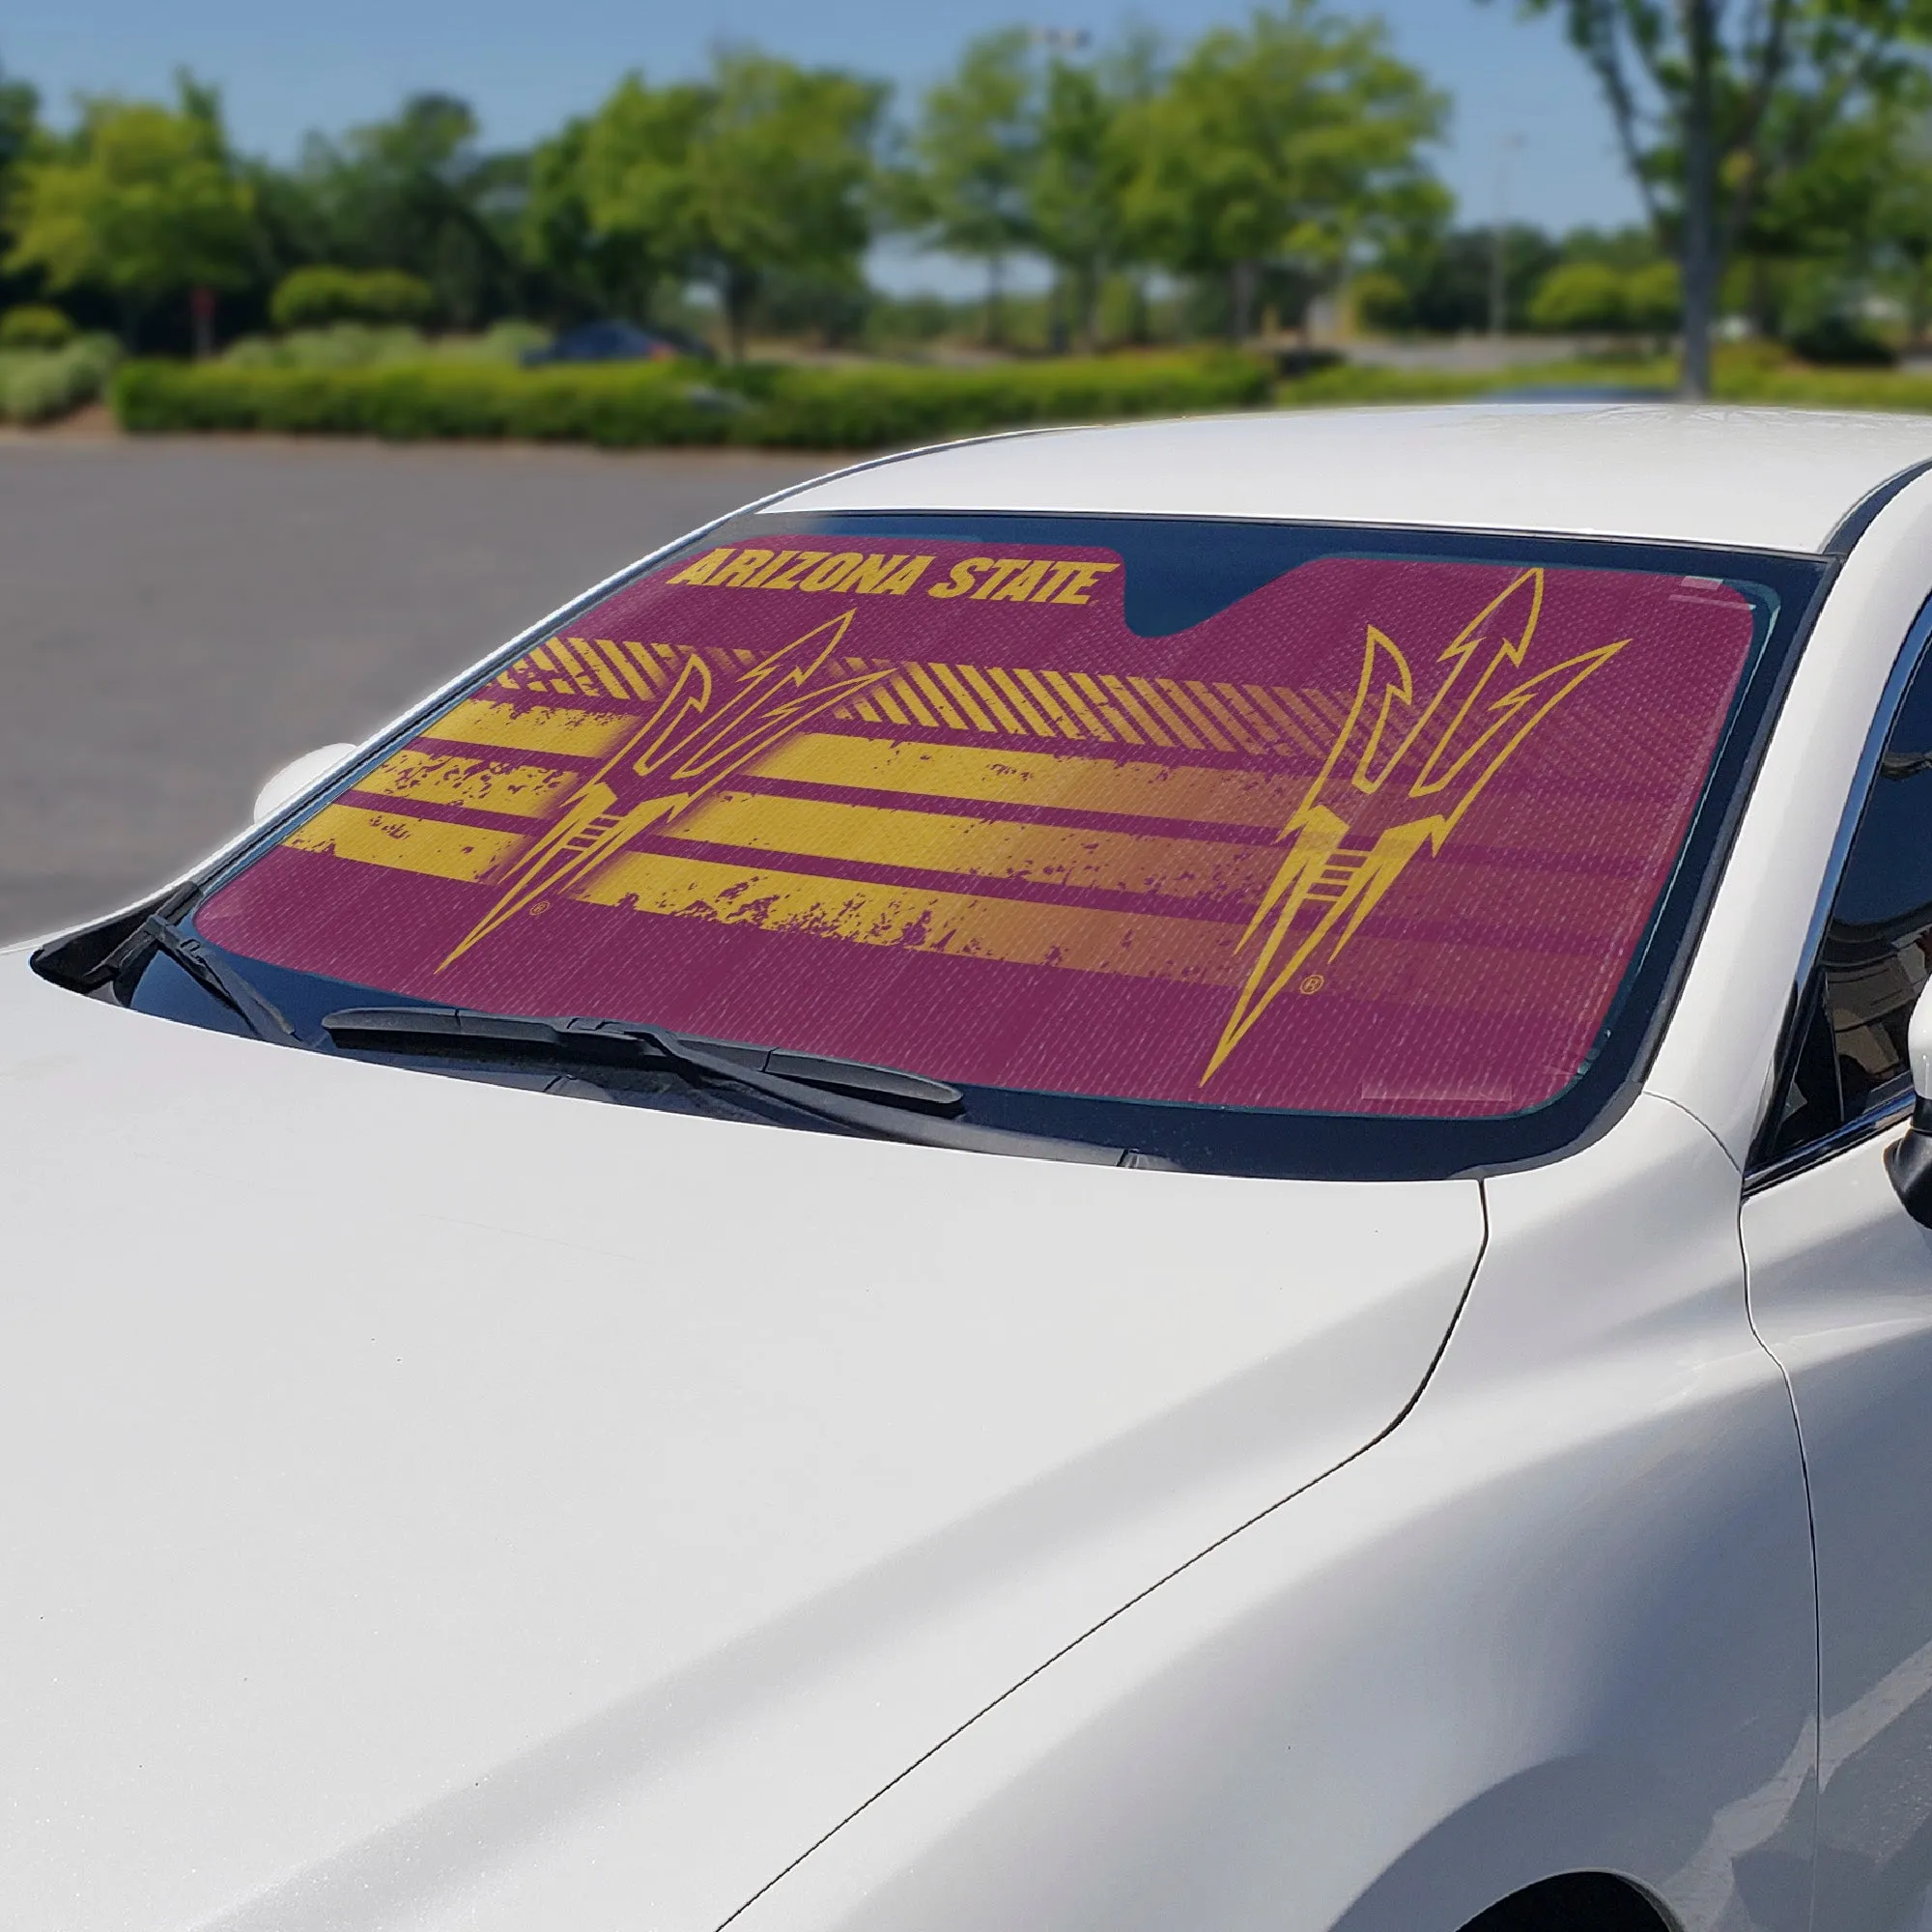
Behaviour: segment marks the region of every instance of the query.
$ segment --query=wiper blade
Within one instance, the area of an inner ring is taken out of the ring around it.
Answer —
[[[137,939],[151,942],[213,996],[236,1012],[259,1037],[279,1044],[298,1045],[303,1042],[286,1016],[203,941],[157,912],[149,916],[138,928]]]
[[[1169,1166],[1168,1162],[1128,1150],[980,1124],[951,1117],[964,1101],[957,1089],[914,1073],[857,1063],[700,1040],[664,1029],[592,1018],[542,1019],[456,1008],[405,1006],[340,1009],[324,1017],[322,1026],[338,1046],[402,1053],[499,1054],[567,1063],[633,1064],[647,1053],[687,1076],[736,1086],[814,1117],[885,1138],[922,1145],[1102,1165]]]

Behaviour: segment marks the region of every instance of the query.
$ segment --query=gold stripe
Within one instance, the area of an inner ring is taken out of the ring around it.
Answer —
[[[1144,677],[1137,676],[1128,680],[1129,686],[1153,717],[1175,741],[1186,749],[1199,750],[1202,744],[1179,714],[1180,708],[1164,703],[1160,693],[1152,682]]]
[[[1069,712],[1090,735],[1103,742],[1111,741],[1111,734],[1096,715],[1089,709],[1079,694],[1064,673],[1048,669],[1039,674],[1066,705]]]
[[[577,771],[531,765],[511,765],[489,760],[404,749],[358,781],[355,789],[360,792],[530,818],[549,817],[580,781]]]
[[[1123,739],[1130,744],[1139,745],[1145,742],[1141,734],[1114,704],[1108,693],[1087,672],[1074,672],[1071,677],[1072,683],[1093,706],[1106,732]]]
[[[1001,668],[987,667],[985,675],[1007,701],[1009,707],[1037,736],[1052,740],[1056,735],[1055,730],[1029,702],[1009,671]]]
[[[1307,779],[1280,771],[1243,771],[1030,750],[995,750],[944,743],[890,741],[806,731],[781,743],[753,768],[757,777],[958,800],[1079,810],[1186,821],[1260,827],[1276,836],[1298,805]]]
[[[620,643],[606,639],[587,640],[587,647],[594,652],[611,694],[621,701],[651,701],[653,694],[632,656]]]
[[[1012,674],[1015,682],[1025,688],[1040,711],[1065,738],[1077,739],[1082,735],[1079,725],[1069,715],[1063,703],[1051,694],[1037,673],[1025,668],[1014,668]]]
[[[421,731],[421,737],[487,745],[506,749],[593,757],[616,747],[641,721],[638,715],[555,706],[518,707],[499,701],[469,700]]]
[[[1134,725],[1157,746],[1166,747],[1171,741],[1169,736],[1156,721],[1146,710],[1122,677],[1112,672],[1100,676],[1100,683],[1116,701],[1121,711],[1132,719]],[[1229,749],[1220,745],[1217,749]]]
[[[923,667],[942,687],[973,728],[984,732],[996,732],[1000,729],[980,706],[953,668],[944,663],[933,662]]]
[[[1249,686],[1246,693],[1250,700],[1267,720],[1277,741],[1285,739],[1293,744],[1319,761],[1325,756],[1325,749],[1290,716],[1275,695],[1259,686]]]
[[[291,848],[454,880],[479,881],[528,842],[527,836],[386,812],[357,810],[340,804],[327,806],[305,822],[285,842]]]
[[[971,728],[958,712],[954,710],[949,697],[932,675],[928,667],[914,663],[904,667],[908,684],[929,701],[933,713],[941,724],[949,727],[963,730]]]
[[[1250,755],[1259,754],[1265,748],[1257,744],[1211,687],[1198,680],[1189,680],[1186,686],[1188,695],[1233,743]]]
[[[844,661],[854,671],[890,670],[891,675],[831,710],[830,718],[1038,739],[1056,737],[1265,754],[1291,747],[1321,756],[1344,713],[1339,701],[1324,693],[1139,675],[1066,673],[1049,668],[850,657]],[[694,652],[673,646],[556,636],[509,667],[495,682],[507,691],[625,701],[656,698]],[[706,647],[697,653],[730,676],[756,662],[749,648]],[[476,741],[526,746],[523,741],[487,737]]]
[[[1233,749],[1202,713],[1184,687],[1173,678],[1157,678],[1156,682],[1167,699],[1200,735],[1200,741],[1217,752],[1228,752]]]
[[[952,892],[888,886],[777,868],[753,870],[668,854],[637,852],[617,859],[599,870],[578,895],[592,903],[856,943],[1075,970],[1223,986],[1239,984],[1247,969],[1233,953],[1242,931],[1238,924],[1057,906]]]
[[[1251,899],[1264,890],[1281,862],[1272,844],[1253,847],[1205,840],[1083,830],[945,813],[723,791],[662,830],[665,837],[845,863],[946,872],[988,879],[1016,880],[1050,887],[1154,895],[1167,898],[1234,895]]]
[[[961,665],[954,668],[962,682],[970,687],[1001,729],[1015,735],[1028,735],[1026,728],[979,668],[971,665]]]
[[[599,660],[590,641],[582,639],[560,637],[553,640],[553,650],[575,679],[580,690],[586,696],[606,696],[623,701],[630,696]]]

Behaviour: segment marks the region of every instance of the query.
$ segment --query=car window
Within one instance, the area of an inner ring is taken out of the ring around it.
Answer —
[[[1822,938],[1819,960],[1798,1012],[1782,1096],[1763,1148],[1764,1158],[1784,1159],[1863,1117],[1882,1113],[1911,1092],[1906,1039],[1910,1017],[1932,962],[1932,660],[1931,656],[1918,665],[1896,714],[1862,807]]]
[[[1169,1152],[1193,1164],[1280,1169],[1230,1141],[1241,1116],[1325,1122],[1306,1157],[1330,1171],[1372,1170],[1378,1122],[1439,1124],[1432,1164],[1481,1157],[1467,1129],[1546,1110],[1597,1065],[1673,879],[1750,668],[1774,633],[1789,639],[1796,565],[1642,549],[1157,519],[748,518],[630,581],[488,672],[218,881],[193,919],[203,940],[320,987],[276,982],[287,1010],[374,993],[521,1014],[583,1014],[911,1070],[965,1089],[975,1118]]]

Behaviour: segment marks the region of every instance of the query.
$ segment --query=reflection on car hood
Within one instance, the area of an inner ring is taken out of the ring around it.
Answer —
[[[0,1873],[0,1922],[28,1926],[355,1932],[378,1926],[710,1927],[949,1731],[1161,1576],[1358,1449],[1402,1412],[1444,1337],[1482,1243],[1474,1183],[1383,1186],[1237,1180],[990,1158],[603,1106],[284,1051],[121,1011],[43,985],[17,954],[0,959],[0,1225],[7,1246],[0,1357],[8,1708],[0,1766],[16,1829]]]

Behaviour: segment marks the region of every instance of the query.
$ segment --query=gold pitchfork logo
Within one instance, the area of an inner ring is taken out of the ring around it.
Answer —
[[[569,798],[557,822],[507,869],[500,896],[439,965],[441,972],[518,914],[572,888],[648,828],[679,816],[801,724],[893,673],[892,667],[828,679],[820,675],[844,638],[855,612],[848,611],[758,662],[732,684],[715,712],[712,668],[695,651],[687,656],[668,694],[595,773]]]
[[[1333,963],[1409,864],[1425,848],[1436,855],[1491,780],[1551,711],[1631,642],[1622,639],[1554,664],[1491,697],[1491,687],[1521,668],[1534,640],[1544,596],[1544,572],[1528,568],[1478,612],[1439,654],[1447,674],[1418,711],[1408,661],[1385,632],[1369,625],[1358,690],[1319,773],[1279,836],[1291,846],[1236,946],[1237,954],[1252,952],[1250,969],[1200,1081],[1205,1087],[1281,992],[1301,980],[1307,967]],[[1404,816],[1409,801],[1439,800],[1433,810]]]

